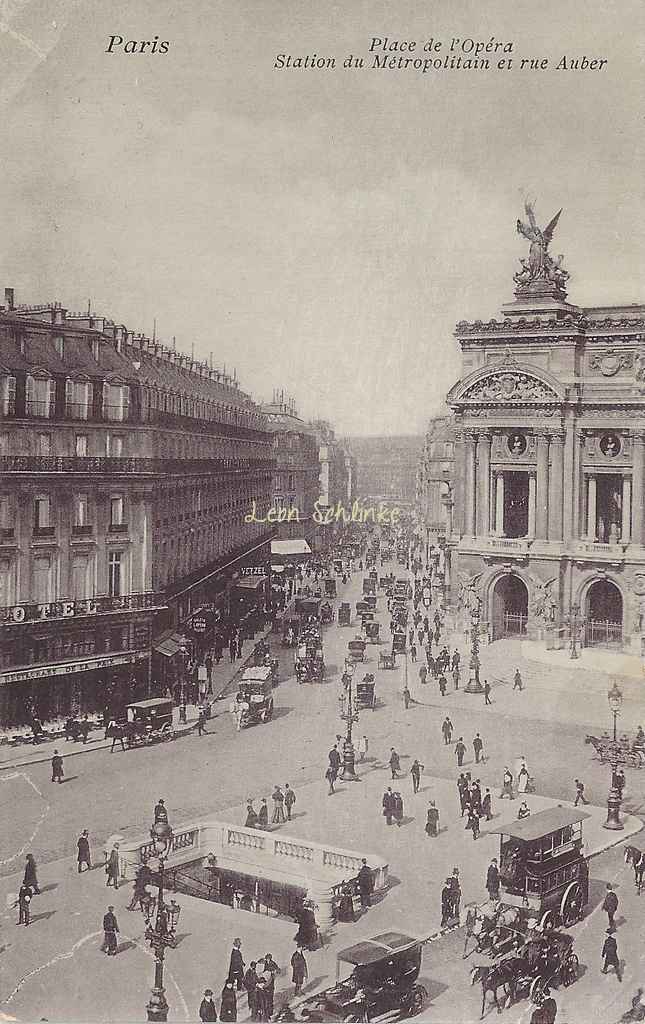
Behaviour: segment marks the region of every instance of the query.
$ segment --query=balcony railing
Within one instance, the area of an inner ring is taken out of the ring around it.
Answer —
[[[129,528],[127,523],[110,523],[108,528],[110,533],[123,534],[127,533]]]
[[[14,527],[2,527],[0,530],[0,541],[6,541],[10,540],[14,538]]]
[[[57,473],[106,474],[138,474],[165,475],[170,474],[242,472],[261,469],[271,473],[275,465],[272,460],[252,459],[162,459],[135,457],[83,456],[51,456],[5,455],[0,457],[0,473]]]
[[[34,526],[33,533],[34,538],[49,538],[55,536],[55,526]]]
[[[119,597],[102,596],[80,601],[71,600],[67,601],[63,600],[45,604],[27,604],[5,607],[0,607],[0,624],[16,624],[35,621],[48,621],[54,619],[65,619],[113,613],[136,612],[163,607],[164,601],[153,592],[142,592]]]
[[[72,535],[76,537],[85,537],[93,535],[94,528],[92,524],[73,524],[72,529]]]

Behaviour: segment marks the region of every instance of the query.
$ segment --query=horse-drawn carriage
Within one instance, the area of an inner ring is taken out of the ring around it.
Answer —
[[[545,932],[532,934],[520,946],[515,954],[492,964],[474,966],[471,970],[471,984],[482,983],[482,1018],[485,1010],[487,993],[491,993],[498,1011],[501,1011],[497,994],[500,988],[504,991],[504,1001],[507,1008],[521,998],[529,998],[536,1005],[541,1005],[548,991],[554,987],[571,985],[578,979],[579,961],[573,949],[573,936],[549,928]]]
[[[392,652],[379,652],[378,665],[379,669],[383,669],[390,670],[396,668],[396,654],[393,650]]]
[[[292,648],[297,645],[300,628],[300,620],[296,617],[288,617],[283,620],[282,629],[282,640],[281,642],[283,647]]]
[[[362,587],[362,591],[363,595],[376,595],[377,583],[377,578],[372,579],[370,574],[370,577],[364,577]]]
[[[405,654],[406,650],[406,635],[404,631],[398,631],[393,633],[392,642],[392,652],[394,655],[399,654]]]
[[[330,624],[333,620],[333,610],[332,606],[329,601],[326,601],[321,604],[320,611],[320,618],[322,624]]]
[[[366,709],[375,709],[377,702],[374,674],[367,673],[361,682],[356,683],[355,702],[355,706],[357,710]]]
[[[342,602],[338,609],[338,622],[339,626],[351,626],[351,605],[347,602]]]
[[[363,625],[366,641],[369,643],[378,644],[380,641],[379,635],[380,629],[380,623],[373,620],[364,620]]]
[[[308,682],[319,682],[323,679],[325,669],[321,638],[318,630],[314,628],[309,628],[301,634],[300,640],[295,659],[295,673],[299,683]]]
[[[364,596],[364,601],[367,606],[368,610],[372,611],[376,611],[377,603],[377,598],[375,594],[370,594]]]
[[[355,662],[364,661],[366,644],[365,640],[361,637],[357,637],[348,643],[348,658]]]
[[[522,919],[536,919],[540,928],[567,926],[579,920],[588,901],[589,877],[588,864],[583,852],[582,823],[589,815],[576,809],[557,806],[515,821],[485,830],[485,834],[498,834],[500,838],[499,871],[500,876],[501,904],[522,912],[518,917],[518,930],[522,930]]]
[[[584,743],[592,745],[601,763],[611,762],[613,758],[619,764],[634,768],[642,768],[645,764],[645,747],[637,741],[633,741],[626,735],[619,737],[615,746],[611,737],[606,733],[601,736],[587,735]]]
[[[336,579],[332,577],[328,577],[324,582],[325,597],[330,598],[337,598],[337,584]]]
[[[132,747],[175,738],[175,732],[173,722],[173,700],[166,698],[152,698],[127,705],[125,712],[125,720],[113,724],[108,731],[108,735],[113,738],[124,739],[128,747]]]

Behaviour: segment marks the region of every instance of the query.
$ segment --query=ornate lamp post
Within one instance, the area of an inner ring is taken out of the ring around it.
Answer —
[[[477,603],[470,609],[471,621],[471,654],[469,666],[469,680],[464,692],[478,694],[483,693],[483,688],[481,684],[479,675],[481,665],[479,657],[480,644],[479,633],[479,629],[481,617],[481,604],[478,598]]]
[[[620,809],[622,801],[621,789],[616,784],[616,777],[618,766],[618,756],[619,746],[617,740],[617,719],[621,709],[623,698],[622,694],[615,681],[608,693],[608,701],[613,717],[613,734],[612,751],[610,759],[611,773],[611,786],[607,800],[607,818],[603,827],[613,830],[621,830],[624,826],[620,819]]]
[[[578,618],[580,611],[580,605],[573,604],[570,610],[570,614],[567,622],[569,629],[570,655],[570,659],[578,659],[577,643],[579,638],[579,632],[582,624],[578,622]]]
[[[155,972],[154,985],[146,1008],[148,1021],[163,1022],[167,1021],[169,1007],[165,997],[163,982],[163,973],[165,949],[176,945],[176,929],[180,914],[180,906],[172,899],[168,905],[164,900],[164,882],[165,860],[170,852],[172,844],[172,829],[166,821],[157,821],[153,826],[150,833],[159,862],[159,891],[154,925],[149,922],[144,935],[155,955]]]
[[[340,775],[342,781],[361,781],[355,772],[355,753],[352,740],[352,724],[359,721],[359,714],[354,705],[352,683],[355,666],[353,662],[346,660],[343,678],[345,685],[344,692],[340,695],[341,709],[340,718],[347,723],[346,735],[343,745],[343,763]]]

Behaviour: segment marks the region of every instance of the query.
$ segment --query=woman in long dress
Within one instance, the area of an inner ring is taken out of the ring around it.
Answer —
[[[222,989],[220,1009],[220,1021],[237,1022],[237,1009],[236,994],[233,986],[233,982],[227,981]]]
[[[529,778],[529,774],[526,762],[523,758],[518,774],[517,781],[517,789],[518,793],[525,793],[526,791]]]

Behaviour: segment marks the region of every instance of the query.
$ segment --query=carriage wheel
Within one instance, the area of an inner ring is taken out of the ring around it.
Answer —
[[[578,979],[579,965],[578,956],[572,953],[565,962],[562,969],[562,982],[565,987],[567,987],[574,983]]]
[[[413,1016],[421,1012],[428,997],[427,989],[420,985],[415,985],[412,990],[410,999],[406,1008],[402,1007],[402,1013],[405,1012],[405,1016]]]
[[[545,991],[547,987],[547,980],[541,976],[537,976],[531,983],[529,991],[529,999],[536,1005],[540,1005],[543,1001],[545,997]]]
[[[565,891],[562,898],[560,906],[560,916],[565,927],[580,919],[582,907],[582,897],[580,884],[572,881]]]

